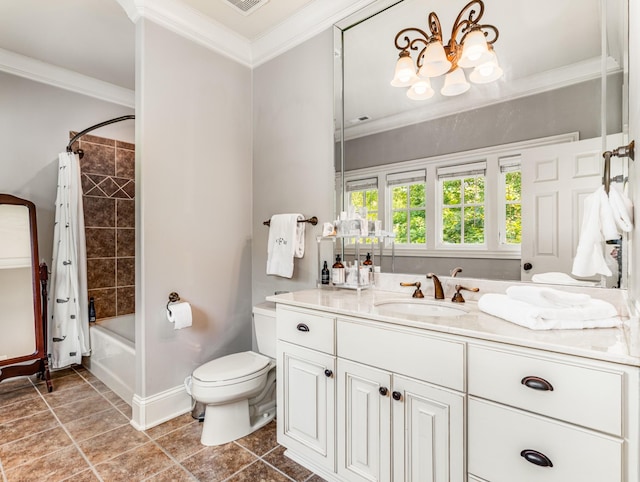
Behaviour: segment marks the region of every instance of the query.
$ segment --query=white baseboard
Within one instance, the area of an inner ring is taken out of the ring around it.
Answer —
[[[148,429],[192,410],[192,400],[190,395],[188,395],[183,385],[175,387],[148,397],[143,398],[134,393],[132,404],[133,412],[131,423],[133,427],[140,431]]]

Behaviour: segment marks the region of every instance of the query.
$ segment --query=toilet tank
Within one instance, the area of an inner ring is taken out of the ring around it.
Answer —
[[[253,322],[257,347],[257,351],[262,354],[276,359],[276,310],[275,303],[271,302],[264,302],[253,307]]]

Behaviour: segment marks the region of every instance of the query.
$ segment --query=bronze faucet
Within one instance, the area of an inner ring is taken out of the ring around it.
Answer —
[[[465,301],[461,293],[460,292],[461,290],[465,290],[473,292],[478,292],[480,288],[467,288],[460,285],[456,285],[455,287],[456,291],[451,301],[454,302],[460,303],[464,303]]]
[[[434,298],[437,299],[444,299],[444,294],[442,286],[440,281],[437,276],[433,273],[428,273],[426,276],[427,279],[433,279],[434,287]]]
[[[457,274],[463,271],[464,270],[460,267],[457,267],[453,269],[450,274],[452,278],[453,277],[456,277]]]
[[[413,283],[400,283],[401,286],[414,286],[417,288],[416,289],[412,295],[413,298],[424,298],[424,295],[420,289],[421,285],[422,284],[418,281],[417,281]]]

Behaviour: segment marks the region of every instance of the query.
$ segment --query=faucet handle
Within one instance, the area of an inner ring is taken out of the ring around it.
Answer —
[[[455,267],[450,273],[451,277],[456,277],[457,274],[463,271],[462,267]]]
[[[461,293],[460,292],[461,290],[465,290],[473,292],[478,292],[480,288],[467,288],[461,285],[456,285],[455,287],[456,291],[451,301],[454,302],[460,303],[464,303],[465,301]]]
[[[414,298],[424,298],[424,296],[421,290],[420,291],[421,283],[417,281],[413,283],[405,283],[401,282],[399,286],[415,286],[416,288],[412,296]]]

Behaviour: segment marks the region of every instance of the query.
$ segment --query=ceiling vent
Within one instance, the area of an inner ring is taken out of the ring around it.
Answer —
[[[235,9],[240,13],[246,16],[252,13],[269,2],[269,0],[224,0],[227,4],[231,6]]]

